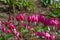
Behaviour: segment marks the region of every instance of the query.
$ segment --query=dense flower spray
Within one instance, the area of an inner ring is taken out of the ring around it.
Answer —
[[[60,28],[60,22],[59,22],[58,18],[47,18],[44,16],[43,15],[33,14],[32,15],[29,15],[26,17],[26,15],[24,13],[20,13],[19,15],[16,16],[16,20],[17,22],[20,23],[19,25],[21,24],[22,26],[21,28],[25,28],[31,32],[28,32],[32,34],[35,33],[35,35],[40,37],[44,37],[46,40],[52,40],[53,37],[55,39],[55,35],[51,35],[49,32],[44,32],[44,30],[41,32],[39,31],[34,32],[35,30],[34,28],[37,26],[40,26],[40,24],[38,24],[38,23],[41,23],[44,24],[45,26],[57,26],[58,28]],[[18,25],[16,25],[12,23],[7,21],[5,22],[6,27],[2,26],[2,22],[0,21],[0,28],[2,30],[2,32],[5,32],[9,34],[13,33],[14,35],[18,39],[20,34],[18,31]],[[31,27],[31,24],[29,24],[31,22],[33,27]],[[36,26],[34,27],[34,23],[37,23],[35,24]],[[27,20],[27,24],[25,20]],[[23,21],[23,23],[20,22]],[[6,28],[6,27],[8,27]],[[37,29],[37,30],[39,30]],[[13,20],[14,20],[14,19]],[[20,26],[19,26],[20,27]],[[32,31],[32,32],[31,31]]]

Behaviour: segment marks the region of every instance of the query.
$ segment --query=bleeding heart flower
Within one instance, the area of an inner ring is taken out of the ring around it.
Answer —
[[[19,20],[20,18],[20,16],[16,16],[16,20]]]
[[[35,21],[38,22],[39,22],[39,17],[38,19],[39,15],[36,15],[35,17]]]
[[[37,18],[39,18],[39,21],[43,23],[45,21],[45,17],[42,15],[41,15]]]
[[[41,32],[36,32],[37,37],[38,36],[41,36]]]
[[[11,20],[14,20],[14,17],[12,17]]]
[[[31,30],[31,27],[29,26],[25,27],[29,30]]]
[[[9,30],[8,28],[7,33],[10,34],[11,32],[10,28]]]
[[[25,20],[25,14],[19,14],[20,18],[20,20],[23,20],[21,21]]]
[[[2,22],[0,20],[0,28],[2,26]]]
[[[56,40],[56,35],[52,34],[54,35],[51,35],[51,39],[54,40]]]
[[[59,22],[56,26],[60,29],[60,24]]]
[[[32,16],[28,16],[28,22],[31,22],[32,18]]]
[[[43,21],[44,25],[49,26],[50,24],[50,20],[49,19],[45,19],[44,23]]]
[[[35,15],[32,15],[32,17],[31,21],[34,22],[35,22]]]
[[[25,23],[22,24],[24,28],[25,27],[28,25]]]
[[[58,19],[56,18],[51,18],[50,23],[54,25],[57,25],[58,23]]]
[[[13,32],[17,38],[19,35],[19,31],[18,33],[16,29],[14,29]]]
[[[12,24],[10,26],[11,29],[15,29],[16,26]]]
[[[46,40],[52,40],[51,37],[51,35],[50,34],[46,32],[45,36]]]
[[[46,37],[50,37],[50,34],[48,33],[45,34]]]
[[[6,22],[5,21],[6,25],[10,25],[10,22]]]
[[[2,32],[6,32],[6,28],[4,27],[2,27]]]

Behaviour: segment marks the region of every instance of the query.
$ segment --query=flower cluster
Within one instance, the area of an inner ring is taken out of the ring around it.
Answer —
[[[17,38],[19,36],[19,32],[16,30],[16,26],[13,24],[9,22],[5,22],[5,23],[7,27],[3,26],[2,22],[0,22],[0,29],[3,30],[1,31],[6,33],[9,34],[13,33]]]
[[[23,21],[27,19],[28,22],[35,23],[39,23],[40,22],[47,26],[57,26],[59,29],[60,27],[59,19],[57,18],[46,18],[46,17],[42,15],[37,15],[39,14],[35,15],[36,14],[31,15],[30,14],[27,18],[25,14],[20,14],[15,18],[18,20],[19,20]]]
[[[8,34],[9,32],[10,34],[10,30],[15,34],[15,36],[19,36],[19,32],[16,30],[16,26],[13,24],[9,22],[6,22],[6,26],[7,24],[8,28],[11,29],[7,31],[9,31]]]
[[[42,38],[45,38],[47,40],[55,40],[56,36],[48,33],[49,32],[36,32],[37,37],[38,36],[42,36]]]
[[[45,38],[46,40],[55,40],[55,35],[53,35],[47,32],[44,32],[44,31],[43,32],[38,31],[34,32],[35,29],[34,29],[35,27],[31,27],[31,22],[33,26],[34,26],[33,24],[35,24],[36,27],[38,23],[40,25],[40,23],[44,24],[45,26],[57,26],[58,28],[60,28],[60,23],[58,18],[48,18],[42,15],[39,15],[39,14],[32,14],[32,15],[28,15],[27,17],[24,13],[20,13],[18,16],[16,16],[16,19],[23,27],[20,28],[25,28],[30,31],[31,34],[35,34],[36,36],[39,36],[39,37]],[[17,31],[18,28],[17,27],[18,25],[16,26],[15,24],[12,24],[12,23],[7,21],[7,22],[5,22],[5,26],[3,26],[3,23],[0,21],[0,28],[2,30],[2,32],[4,32],[10,34],[13,33],[15,37],[19,37],[20,34],[19,34],[19,32]],[[20,23],[22,21],[24,22],[22,24]],[[25,22],[26,19],[28,23]],[[7,26],[5,27],[5,26]],[[53,39],[52,39],[53,38]]]
[[[29,24],[29,22],[34,23],[41,23],[47,26],[55,26],[60,27],[59,19],[57,18],[46,18],[46,17],[42,15],[38,15],[32,14],[34,15],[28,15],[27,18],[25,14],[22,14],[22,17],[21,14],[19,14],[16,18],[17,20],[22,21],[26,20],[26,18]],[[47,32],[33,32],[32,34],[36,33],[35,34],[35,35],[43,37],[47,40],[55,40],[55,35],[50,34]],[[23,25],[26,29],[34,31],[34,28],[33,28],[29,25],[27,23],[23,23]]]

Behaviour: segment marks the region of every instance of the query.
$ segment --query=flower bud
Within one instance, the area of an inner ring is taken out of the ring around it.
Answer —
[[[20,16],[20,20],[23,20],[21,21],[25,20],[25,15],[23,14],[18,15]]]
[[[41,32],[36,32],[37,37],[38,36],[41,36]]]
[[[28,22],[31,22],[32,17],[30,16],[28,16]]]
[[[7,33],[10,34],[11,32],[10,28],[8,31],[7,29]]]
[[[6,32],[6,28],[4,27],[2,27],[2,32]]]

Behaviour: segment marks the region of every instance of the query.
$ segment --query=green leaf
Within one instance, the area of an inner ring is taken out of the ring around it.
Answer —
[[[50,15],[54,17],[60,18],[60,9],[56,9],[51,11],[50,10],[49,15]]]
[[[7,34],[5,35],[0,37],[0,40],[6,40],[14,35],[12,34]]]
[[[21,30],[23,34],[29,33],[29,32],[26,28],[22,28],[22,30]]]
[[[42,29],[42,27],[41,29],[38,25],[36,28],[35,26],[34,32],[40,31],[41,33]]]
[[[45,6],[49,4],[48,3],[51,1],[49,0],[41,0],[41,1]]]
[[[47,31],[48,29],[48,27],[46,26],[42,26],[42,31]]]
[[[6,34],[5,37],[7,39],[13,36],[13,34]]]
[[[5,37],[3,35],[1,38],[0,36],[0,40],[5,40]]]

